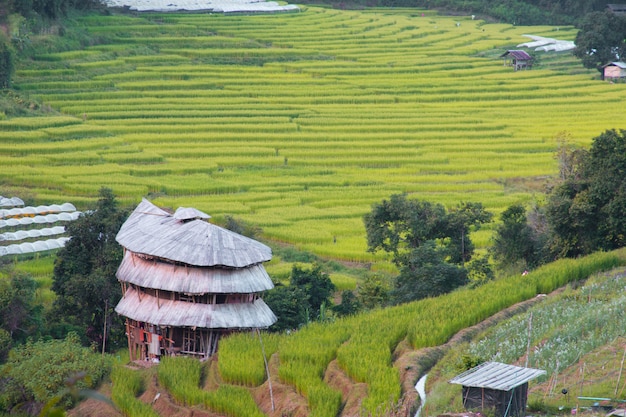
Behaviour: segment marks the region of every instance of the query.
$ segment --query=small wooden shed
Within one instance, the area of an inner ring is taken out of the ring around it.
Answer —
[[[515,71],[527,69],[531,69],[533,59],[528,53],[522,50],[508,50],[500,56],[504,62],[504,66],[509,66],[513,67]]]
[[[448,382],[462,385],[463,403],[467,410],[481,410],[490,409],[495,411],[495,417],[505,417],[514,416],[521,417],[525,416],[526,410],[528,386],[529,381],[546,373],[547,371],[510,365],[494,362],[486,362],[461,374]]]
[[[124,249],[124,256],[116,275],[122,286],[123,296],[115,309],[118,314],[126,317],[126,329],[131,360],[146,359],[157,359],[162,355],[184,354],[207,358],[217,351],[219,338],[234,331],[268,328],[278,319],[261,298],[264,292],[273,288],[273,283],[262,264],[272,258],[271,248],[262,243],[209,223],[207,214],[192,208],[180,208],[173,214],[161,209],[144,199],[131,214],[117,234],[116,239]]]
[[[626,62],[612,62],[603,66],[603,73],[604,79],[613,80],[624,78],[626,78]]]

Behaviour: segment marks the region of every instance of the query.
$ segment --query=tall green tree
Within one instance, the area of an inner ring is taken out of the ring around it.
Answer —
[[[603,65],[615,61],[623,60],[626,55],[626,17],[618,15],[609,11],[602,12],[593,12],[586,15],[581,24],[575,40],[576,47],[573,54],[580,59],[586,68],[595,69],[601,72],[603,71]]]
[[[115,275],[117,269],[122,260],[123,252],[121,246],[116,242],[115,237],[126,217],[126,211],[120,209],[111,189],[101,188],[100,197],[94,209],[86,212],[77,220],[69,224],[66,229],[71,238],[59,252],[55,263],[52,289],[57,295],[53,307],[52,316],[57,325],[57,331],[63,332],[63,329],[79,329],[82,338],[101,347],[104,340],[105,320],[107,332],[107,346],[121,342],[123,338],[123,325],[113,310],[121,296],[121,289]]]
[[[526,210],[522,204],[514,204],[506,209],[500,216],[501,222],[496,228],[493,239],[493,243],[490,249],[491,255],[500,269],[507,270],[514,268],[523,270],[536,267],[540,263],[541,257],[541,247],[540,238],[536,236],[533,230],[527,220]]]
[[[599,250],[612,250],[626,245],[626,161],[626,131],[608,130],[595,138],[589,151],[581,155],[577,162],[578,166],[574,171],[576,174],[569,177],[555,187],[550,194],[546,208],[546,216],[551,229],[550,248],[557,257],[574,257],[587,254]]]
[[[299,288],[278,284],[264,296],[264,300],[277,317],[277,322],[270,327],[271,331],[279,332],[297,329],[308,322],[308,316],[306,300],[306,294]]]
[[[36,292],[38,287],[37,283],[32,277],[27,274],[11,270],[7,279],[0,279],[0,329],[4,329],[10,336],[12,341],[17,342],[22,342],[31,337],[38,337],[42,328],[43,318],[43,310],[42,306],[36,303]]]
[[[14,69],[13,58],[13,53],[10,47],[6,41],[0,36],[0,89],[6,89],[11,87],[11,82]]]
[[[319,264],[314,264],[311,269],[306,269],[296,265],[293,266],[290,281],[290,286],[300,288],[305,296],[305,301],[311,317],[316,320],[319,316],[322,305],[331,305],[330,297],[336,289],[328,274],[324,272]]]
[[[373,206],[372,211],[364,216],[368,242],[368,251],[374,252],[382,250],[391,254],[394,262],[400,270],[392,292],[392,301],[396,303],[437,295],[451,290],[467,282],[467,271],[463,265],[470,261],[474,253],[474,247],[469,234],[491,220],[492,214],[484,210],[481,203],[462,203],[448,211],[442,205],[408,198],[406,194],[397,194]]]

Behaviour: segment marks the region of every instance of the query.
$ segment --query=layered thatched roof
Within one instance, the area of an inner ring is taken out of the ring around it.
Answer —
[[[133,252],[166,259],[195,266],[243,268],[270,260],[272,256],[270,248],[259,242],[209,223],[194,216],[193,221],[187,218],[179,219],[167,212],[157,207],[144,198],[124,224],[115,238],[124,247]]]
[[[253,265],[247,268],[230,269],[202,267],[190,267],[162,262],[137,256],[130,251],[126,251],[124,258],[116,274],[119,280],[137,285],[146,288],[152,288],[188,294],[225,293],[256,293],[268,290],[274,287],[271,279],[261,264]]]
[[[116,307],[116,312],[133,320],[150,323],[162,326],[185,327],[194,327],[213,329],[243,329],[266,328],[276,322],[277,318],[263,300],[258,299],[251,303],[215,304],[190,303],[185,301],[159,300],[155,297],[144,294],[139,294],[134,288],[129,288]]]

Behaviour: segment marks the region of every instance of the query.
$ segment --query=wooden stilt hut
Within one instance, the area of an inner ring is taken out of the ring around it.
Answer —
[[[121,228],[115,239],[124,247],[124,257],[116,275],[122,286],[123,296],[116,308],[117,313],[126,317],[126,329],[131,360],[156,360],[162,355],[186,354],[206,358],[216,352],[219,338],[233,331],[267,328],[278,320],[260,296],[274,286],[262,263],[271,259],[271,249],[259,242],[209,223],[207,214],[192,208],[180,208],[173,214],[160,209],[144,198]]]

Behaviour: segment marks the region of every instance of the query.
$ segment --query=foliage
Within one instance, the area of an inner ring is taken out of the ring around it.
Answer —
[[[22,16],[31,17],[35,14],[48,19],[57,19],[67,14],[70,9],[87,9],[99,6],[99,3],[95,0],[9,0],[9,10],[24,15]]]
[[[11,87],[11,80],[14,70],[13,57],[13,53],[8,45],[0,35],[0,89],[5,89]]]
[[[279,332],[297,329],[308,321],[307,307],[305,303],[306,297],[302,289],[295,287],[276,284],[277,285],[264,296],[264,300],[277,317],[277,322],[270,327],[271,330]]]
[[[11,350],[13,341],[10,333],[4,329],[0,329],[0,363],[3,363],[6,359],[10,350]]]
[[[12,340],[16,342],[23,342],[29,337],[37,337],[43,329],[43,310],[41,306],[36,303],[35,299],[38,286],[36,282],[30,275],[13,270],[9,270],[9,275],[8,279],[0,279],[0,328],[8,332]]]
[[[81,346],[78,336],[71,333],[63,340],[53,340],[34,342],[30,341],[11,350],[8,361],[0,369],[0,382],[3,386],[0,396],[0,409],[10,410],[17,406],[22,407],[40,407],[61,393],[65,392],[66,381],[80,374],[87,375],[76,383],[79,388],[92,388],[109,372],[111,365],[108,358]],[[67,407],[72,405],[74,399],[68,395],[63,397],[59,403]]]
[[[357,289],[358,294],[358,298],[363,307],[369,309],[379,308],[387,305],[390,299],[391,284],[387,278],[380,274],[368,274],[363,280],[359,282]]]
[[[490,253],[499,268],[503,270],[512,267],[517,267],[521,271],[534,268],[540,264],[542,247],[539,236],[536,236],[531,227],[527,221],[526,210],[522,204],[515,204],[506,209],[500,216],[501,224],[500,222],[496,228],[493,238],[493,243],[490,249]]]
[[[290,281],[290,286],[300,289],[305,296],[304,300],[306,307],[309,311],[310,316],[316,319],[319,318],[321,306],[325,304],[330,304],[330,298],[335,289],[334,285],[330,279],[329,275],[323,271],[321,265],[315,263],[310,270],[302,268],[297,265],[293,265]]]
[[[393,254],[394,262],[401,268],[391,295],[394,303],[401,303],[445,293],[467,283],[467,272],[463,264],[471,260],[474,250],[470,237],[470,231],[479,229],[481,225],[491,220],[491,214],[485,211],[480,203],[462,203],[448,212],[443,205],[406,198],[407,194],[395,194],[389,199],[373,206],[372,212],[365,215],[364,219],[368,240],[368,250],[374,252],[381,249]]]
[[[340,316],[346,316],[355,314],[361,310],[361,304],[359,300],[356,296],[354,292],[349,290],[345,290],[341,292],[341,302],[338,304],[332,307],[333,312]]]
[[[427,241],[411,251],[411,256],[406,264],[401,267],[399,276],[395,279],[395,285],[390,295],[394,303],[398,304],[435,296],[447,293],[454,289],[464,285],[468,282],[466,270],[459,266],[445,261],[445,255],[441,254],[441,249],[437,247],[434,241]]]
[[[330,297],[335,289],[328,274],[322,271],[321,265],[315,263],[311,269],[306,269],[294,263],[292,268],[289,287],[279,283],[265,295],[264,300],[278,318],[277,322],[271,326],[271,330],[278,331],[293,330],[312,320],[320,320],[322,307],[330,303]]]
[[[626,168],[626,131],[608,130],[594,139],[590,150],[580,157],[576,167],[571,175],[551,191],[546,209],[546,216],[551,229],[550,248],[556,256],[574,257],[591,253],[597,250],[610,250],[624,246],[626,242],[626,184],[623,173]]]
[[[118,208],[116,199],[110,189],[101,188],[100,197],[94,210],[84,212],[79,219],[69,224],[65,229],[71,238],[58,253],[55,265],[52,289],[57,295],[52,314],[59,327],[74,326],[80,328],[82,337],[102,347],[103,341],[103,331],[106,319],[107,341],[107,348],[123,343],[124,333],[122,322],[118,315],[114,313],[114,308],[121,297],[121,290],[115,274],[122,259],[122,248],[114,239],[126,216],[126,212]]]
[[[594,12],[585,16],[580,26],[580,30],[577,35],[575,40],[576,48],[574,51],[574,55],[582,60],[583,65],[587,68],[594,68],[602,72],[602,66],[611,62],[623,60],[626,55],[626,17],[607,11],[601,12]]]

